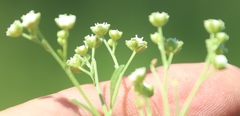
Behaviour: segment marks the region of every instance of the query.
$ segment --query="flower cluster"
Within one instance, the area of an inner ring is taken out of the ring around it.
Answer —
[[[8,29],[7,28],[6,34],[7,36],[12,37],[18,37],[22,35],[23,29],[24,28],[26,28],[30,33],[30,34],[34,36],[36,32],[35,32],[37,27],[39,23],[41,14],[39,13],[35,13],[33,10],[31,11],[25,15],[24,14],[21,18],[22,20],[22,24],[19,20],[15,20],[13,24],[12,23]]]
[[[215,69],[222,69],[226,68],[228,63],[227,58],[223,55],[229,50],[225,47],[225,43],[228,41],[229,37],[225,32],[221,32],[225,27],[224,22],[221,20],[211,19],[209,19],[204,21],[204,26],[207,32],[210,34],[210,38],[206,40],[206,44],[208,52],[210,55],[210,62],[214,64]]]

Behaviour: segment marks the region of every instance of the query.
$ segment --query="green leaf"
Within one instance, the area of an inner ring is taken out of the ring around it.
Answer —
[[[112,99],[114,93],[115,87],[120,74],[121,74],[122,71],[125,66],[126,65],[121,65],[116,69],[115,70],[112,75],[110,82],[110,107],[114,107],[112,105],[113,100],[112,102],[113,97]]]

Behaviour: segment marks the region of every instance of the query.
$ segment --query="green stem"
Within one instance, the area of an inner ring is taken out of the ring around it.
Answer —
[[[160,91],[161,93],[163,103],[164,111],[164,116],[170,116],[170,109],[168,101],[168,97],[166,91],[164,91],[161,81],[160,81],[158,73],[156,71],[156,67],[155,69],[154,65],[150,65],[150,69],[152,73],[158,82]]]
[[[164,38],[162,32],[162,27],[159,27],[158,30],[158,32],[161,38],[159,43],[158,41],[158,48],[160,52],[162,61],[164,68],[164,89],[167,93],[167,88],[168,76],[168,72],[169,66],[166,55],[164,45]]]
[[[114,62],[114,66],[116,70],[119,66],[117,59],[115,55],[115,50],[116,46],[115,48],[113,47],[114,48],[112,51],[106,40],[103,38],[103,41],[109,52]]]
[[[126,70],[133,59],[136,54],[136,53],[134,50],[133,52],[127,63],[119,76],[119,77],[115,86],[115,91],[113,93],[113,99],[111,100],[113,100],[112,104],[114,104],[111,106],[115,106],[114,105],[116,101],[117,96],[120,88],[122,78]]]
[[[92,59],[92,60],[94,71],[95,85],[96,89],[97,89],[100,100],[103,107],[103,109],[105,116],[110,116],[107,108],[103,98],[99,84],[97,66],[95,58]]]
[[[204,68],[204,70],[200,77],[197,81],[190,93],[185,102],[180,112],[180,116],[186,116],[187,113],[191,102],[196,94],[201,85],[204,81],[207,75],[208,70],[210,66],[210,63],[207,63]]]
[[[149,98],[145,97],[144,98],[146,104],[146,108],[147,116],[152,116],[151,106],[150,105]]]

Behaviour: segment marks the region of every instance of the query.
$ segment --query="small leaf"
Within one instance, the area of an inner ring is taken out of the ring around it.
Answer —
[[[121,65],[116,69],[115,70],[112,75],[110,82],[110,101],[111,101],[110,105],[112,105],[112,99],[116,84],[120,74],[121,74],[122,71],[125,66],[126,65]],[[112,107],[114,106],[109,106]]]

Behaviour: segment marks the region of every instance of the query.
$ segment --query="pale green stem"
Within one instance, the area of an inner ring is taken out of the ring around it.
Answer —
[[[109,52],[114,62],[114,66],[116,70],[119,66],[117,59],[115,55],[115,50],[116,46],[115,48],[113,47],[114,48],[112,51],[106,40],[104,38],[103,41]]]
[[[99,84],[97,66],[95,58],[92,59],[92,60],[94,71],[95,85],[96,89],[97,89],[100,100],[103,107],[103,109],[105,116],[110,116],[107,108],[103,98],[101,90]]]
[[[42,34],[38,28],[38,34],[40,37],[43,42],[44,40],[45,45],[43,46],[47,47],[48,51],[55,59],[63,69],[66,73],[71,81],[78,90],[88,104],[92,110],[93,115],[100,116],[99,112],[96,109],[89,100],[87,96],[86,96],[84,92],[80,86],[79,82],[77,80],[70,70],[70,69],[65,67],[65,62],[63,62],[59,56],[57,54],[52,48],[48,42],[47,41]]]
[[[162,27],[159,27],[158,30],[158,32],[161,38],[161,40],[162,41],[158,42],[158,46],[161,56],[162,61],[164,68],[164,89],[167,93],[167,89],[168,77],[168,73],[169,65],[167,59],[165,50],[164,45],[164,39],[163,41],[164,38],[162,32]]]
[[[68,38],[66,38],[66,40],[64,44],[63,45],[63,62],[66,62],[67,60],[67,54],[68,42]],[[67,29],[66,31],[68,31]]]
[[[150,69],[152,73],[158,82],[160,91],[161,93],[163,103],[164,111],[164,116],[170,116],[170,109],[168,101],[168,97],[166,91],[164,91],[162,84],[162,83],[159,78],[160,78],[157,72],[156,71],[156,67],[155,69],[154,65],[150,65]]]
[[[191,102],[196,94],[201,85],[205,79],[207,75],[208,70],[210,66],[210,62],[209,64],[208,61],[204,68],[204,70],[200,77],[197,81],[190,93],[185,102],[180,112],[180,116],[186,116],[187,113]]]
[[[147,116],[152,116],[151,106],[150,105],[149,98],[145,97],[144,98],[146,104],[146,108]]]
[[[113,107],[116,101],[117,96],[120,88],[122,78],[126,70],[133,59],[136,54],[136,53],[134,50],[133,52],[127,63],[119,76],[119,77],[115,86],[115,91],[113,93],[113,100],[112,98],[113,102],[112,101],[113,105],[112,105]]]

